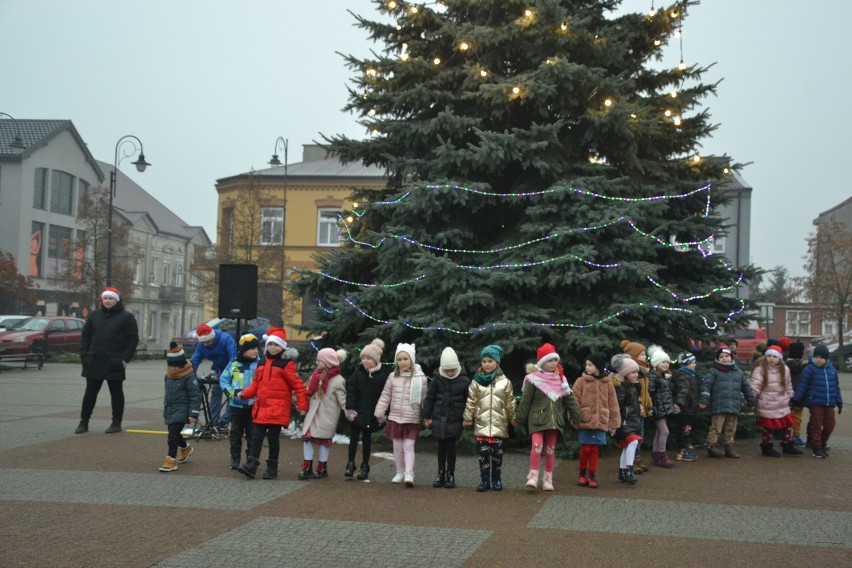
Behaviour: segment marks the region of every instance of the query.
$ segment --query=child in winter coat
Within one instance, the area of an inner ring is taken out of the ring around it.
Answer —
[[[422,412],[425,426],[432,429],[432,435],[437,441],[438,476],[431,486],[436,487],[455,488],[456,445],[462,433],[462,422],[470,381],[461,366],[456,352],[450,347],[446,347],[441,354],[438,375],[434,377],[429,386]]]
[[[744,374],[734,362],[732,352],[725,344],[717,348],[716,359],[709,372],[702,381],[699,409],[709,408],[711,422],[706,441],[709,456],[715,458],[727,457],[736,459],[740,457],[733,445],[741,407],[741,394],[745,397],[746,405],[752,409],[755,404],[754,394]],[[716,444],[721,434],[724,438],[724,454]]]
[[[181,432],[187,422],[191,425],[195,423],[199,414],[200,404],[200,394],[196,376],[191,365],[187,360],[183,350],[176,342],[171,342],[166,358],[167,362],[167,370],[164,380],[165,389],[163,410],[165,423],[168,429],[168,454],[158,471],[165,472],[170,472],[178,469],[178,463],[185,463],[193,452],[193,447],[188,445]]]
[[[297,375],[294,360],[299,354],[293,349],[287,349],[286,332],[281,328],[270,328],[263,337],[266,342],[266,358],[256,370],[255,379],[247,388],[237,393],[237,397],[244,401],[257,397],[251,411],[254,428],[249,455],[245,464],[239,466],[238,471],[247,477],[254,479],[260,462],[259,458],[265,437],[268,445],[267,468],[263,475],[264,480],[277,477],[277,469],[280,450],[280,433],[283,428],[289,426],[291,416],[292,396],[296,395],[298,411],[303,417],[309,407],[303,382]]]
[[[785,362],[790,371],[792,387],[795,392],[800,382],[801,375],[807,362],[804,358],[805,345],[799,340],[790,343],[789,348]],[[805,441],[801,437],[801,428],[803,420],[804,407],[795,405],[791,408],[794,419],[794,423],[792,428],[793,440],[794,445],[800,446],[805,445]]]
[[[361,350],[361,363],[346,383],[346,418],[350,423],[350,439],[348,451],[348,461],[344,475],[348,479],[352,478],[356,469],[355,460],[359,441],[362,437],[362,461],[357,480],[367,480],[369,476],[372,433],[379,430],[378,421],[374,415],[374,410],[388,378],[388,371],[380,364],[384,343],[381,339],[376,338]]]
[[[320,479],[328,476],[327,465],[332,440],[337,428],[338,421],[341,411],[346,406],[345,380],[340,374],[340,365],[348,354],[343,350],[336,351],[330,348],[322,348],[317,354],[316,367],[307,384],[306,394],[309,398],[309,409],[305,417],[300,434],[303,441],[304,462],[298,477],[301,481],[312,478]],[[313,472],[314,446],[319,447],[319,457],[316,473]]]
[[[553,473],[555,462],[555,449],[559,434],[563,434],[566,423],[566,415],[570,413],[572,423],[577,424],[580,417],[579,408],[566,379],[559,364],[560,358],[553,345],[545,342],[536,352],[537,364],[527,366],[527,374],[523,381],[522,394],[517,413],[517,422],[525,427],[532,440],[530,455],[530,470],[528,474],[526,486],[531,489],[536,489],[538,483],[541,454],[545,453],[545,461],[542,487],[546,491],[553,491]]]
[[[420,425],[420,412],[427,393],[428,380],[415,360],[415,348],[413,344],[400,343],[397,347],[395,357],[396,364],[393,372],[386,382],[373,414],[381,424],[387,421],[386,435],[392,439],[396,469],[396,474],[392,479],[392,483],[404,483],[406,487],[412,487],[414,483],[415,443],[419,435]]]
[[[807,406],[810,413],[809,431],[813,458],[828,458],[827,442],[835,426],[835,405],[839,415],[842,411],[842,399],[837,371],[828,359],[829,355],[827,347],[823,345],[815,346],[811,361],[803,370],[799,385],[794,394],[794,404],[800,406]]]
[[[252,334],[245,334],[239,338],[236,358],[224,369],[219,378],[220,388],[230,396],[231,419],[229,431],[230,453],[231,458],[230,469],[235,470],[239,467],[242,450],[242,437],[246,439],[246,459],[250,453],[250,446],[253,433],[253,424],[251,415],[254,399],[243,401],[234,395],[251,384],[257,368],[261,360],[259,353],[260,344],[256,336]]]
[[[578,485],[598,488],[596,473],[600,446],[607,444],[607,432],[612,436],[621,425],[621,417],[614,385],[605,370],[607,358],[603,353],[592,353],[586,359],[583,373],[574,383],[574,395],[580,407],[579,440],[581,444]]]
[[[484,347],[480,354],[481,362],[470,384],[463,420],[464,427],[474,425],[474,434],[479,450],[479,462],[481,482],[477,488],[477,492],[484,492],[491,488],[495,491],[501,491],[503,487],[501,476],[504,445],[509,436],[509,424],[516,426],[516,410],[512,383],[504,374],[500,366],[503,350],[500,346],[491,344]]]
[[[652,413],[653,405],[649,392],[649,381],[650,365],[647,358],[647,352],[646,348],[643,344],[626,340],[621,341],[622,351],[630,356],[639,366],[640,401],[643,419],[640,434],[644,439],[645,419],[649,419]],[[648,467],[641,459],[641,442],[636,450],[634,465],[634,470],[636,474],[641,474],[648,471]]]
[[[616,354],[611,360],[611,369],[617,372],[612,378],[616,393],[621,419],[621,425],[616,431],[613,437],[622,450],[620,458],[619,481],[632,485],[638,481],[634,469],[635,452],[642,440],[641,432],[642,426],[639,377],[639,365],[626,354]]]
[[[763,358],[755,367],[751,374],[750,385],[755,395],[757,404],[758,423],[763,429],[761,443],[762,456],[779,457],[782,455],[773,447],[773,432],[779,429],[782,433],[782,450],[785,455],[802,455],[801,451],[795,448],[792,441],[792,427],[794,420],[789,404],[793,394],[790,372],[783,360],[783,353],[781,345],[773,345],[767,348]]]
[[[648,354],[650,358],[651,370],[649,374],[648,391],[653,403],[653,416],[655,423],[655,431],[652,454],[652,463],[658,466],[671,469],[675,464],[668,456],[666,451],[669,432],[667,421],[675,412],[669,370],[671,362],[669,355],[660,347],[652,344],[648,349]]]
[[[697,376],[696,371],[697,363],[695,355],[690,352],[684,351],[678,355],[678,369],[672,380],[672,388],[674,396],[676,433],[677,461],[691,462],[697,460],[697,455],[690,451],[689,437],[698,411],[698,407],[700,391],[700,381]]]

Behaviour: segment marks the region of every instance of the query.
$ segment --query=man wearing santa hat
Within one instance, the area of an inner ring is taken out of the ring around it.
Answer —
[[[237,357],[237,347],[236,342],[230,334],[212,328],[206,324],[202,324],[197,327],[196,332],[198,342],[191,359],[193,369],[197,374],[198,368],[205,358],[212,362],[211,370],[219,375]],[[211,386],[210,393],[210,402],[211,424],[217,427],[226,427],[230,422],[230,405],[224,404],[225,410],[221,415],[223,393],[218,381]]]
[[[103,290],[100,299],[100,309],[93,310],[86,319],[81,335],[80,356],[82,364],[82,376],[86,378],[87,384],[82,404],[81,419],[75,433],[80,434],[88,432],[88,425],[101,388],[105,380],[110,390],[112,409],[112,421],[105,433],[120,433],[124,409],[123,383],[127,364],[134,355],[139,339],[137,322],[132,313],[124,309],[118,290],[109,286]]]

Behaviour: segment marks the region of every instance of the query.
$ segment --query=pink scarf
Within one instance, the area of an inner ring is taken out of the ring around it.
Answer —
[[[326,369],[317,368],[312,374],[308,382],[307,391],[307,396],[311,397],[320,387],[321,391],[321,398],[327,391],[329,382],[332,378],[340,373],[340,369],[337,367]]]
[[[560,398],[571,394],[570,386],[558,372],[552,372],[536,371],[529,374],[525,377],[524,382],[532,384],[536,388],[537,388],[549,398],[554,401]]]

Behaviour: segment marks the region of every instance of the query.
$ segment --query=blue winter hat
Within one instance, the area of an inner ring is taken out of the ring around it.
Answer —
[[[503,354],[503,350],[499,345],[491,344],[482,349],[480,355],[480,359],[487,357],[492,359],[500,364]]]

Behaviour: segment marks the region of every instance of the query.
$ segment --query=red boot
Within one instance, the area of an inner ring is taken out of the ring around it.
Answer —
[[[582,469],[580,469],[578,480],[578,482],[577,482],[579,486],[587,486],[588,484],[588,475],[586,471]]]
[[[589,489],[590,488],[598,488],[598,484],[596,480],[596,473],[591,471],[589,471],[587,479]]]

